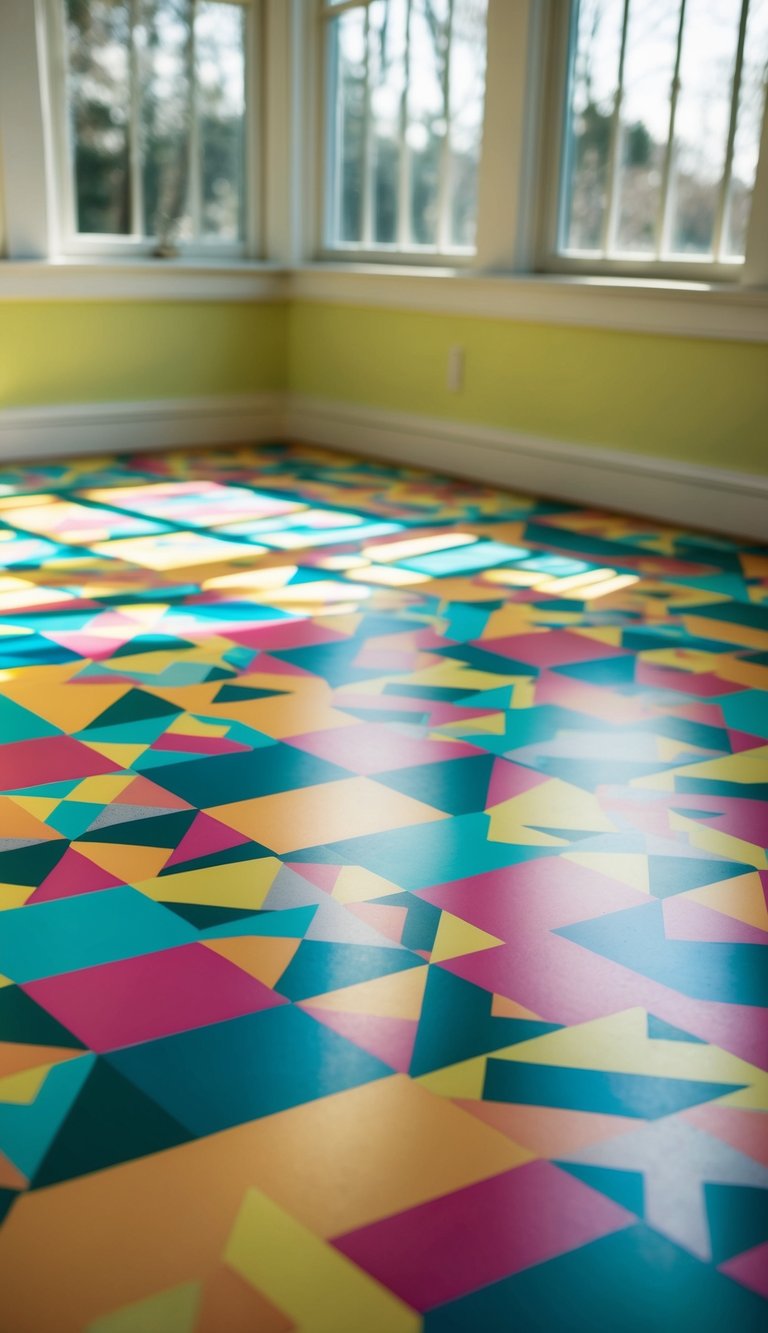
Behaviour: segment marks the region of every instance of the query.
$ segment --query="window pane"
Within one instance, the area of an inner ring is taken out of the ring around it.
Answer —
[[[740,0],[688,0],[681,55],[680,82],[670,185],[670,226],[665,248],[674,253],[710,256],[712,252],[721,181],[723,175],[741,5]]]
[[[725,221],[723,251],[726,258],[744,259],[752,192],[756,176],[765,99],[766,73],[768,66],[768,0],[752,0],[748,16],[732,168]]]
[[[621,253],[653,253],[656,245],[666,150],[670,122],[671,100],[680,18],[680,0],[645,0],[630,6],[626,47],[616,190],[615,234],[609,238],[609,248]]]
[[[566,138],[566,182],[564,244],[568,250],[600,251],[607,217],[611,129],[618,83],[623,7],[623,0],[584,0],[579,6],[571,82],[568,127]]]
[[[245,208],[244,172],[245,93],[244,41],[245,10],[237,5],[200,0],[196,8],[195,38],[197,85],[197,106],[201,159],[201,231],[203,235],[235,241],[244,234]]]
[[[485,81],[487,0],[454,0],[451,37],[450,98],[450,203],[449,242],[456,247],[473,247],[475,243],[477,204],[477,181],[482,137]]]
[[[127,6],[119,0],[67,0],[68,101],[74,159],[76,226],[81,233],[127,234],[131,229],[128,120],[129,106],[130,29]]]
[[[347,10],[329,23],[329,90],[330,94],[329,137],[330,176],[333,190],[330,203],[332,235],[340,242],[359,242],[362,236],[363,179],[366,121],[366,12],[362,9]]]
[[[193,45],[191,0],[140,0],[141,21],[136,31],[141,77],[141,129],[143,158],[144,230],[146,235],[170,236],[188,240],[192,235],[192,222],[188,197],[194,49]]]
[[[328,32],[327,218],[330,243],[446,250],[473,245],[484,92],[487,0],[372,0],[371,5],[352,8],[326,20]]]
[[[406,80],[407,0],[375,0],[369,11],[369,59],[371,138],[371,168],[373,179],[373,238],[375,242],[394,244],[397,238],[400,192],[401,134]]]

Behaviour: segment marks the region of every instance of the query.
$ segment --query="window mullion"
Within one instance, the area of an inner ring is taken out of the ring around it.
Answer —
[[[197,0],[189,0],[188,21],[189,25],[187,72],[189,84],[188,88],[189,130],[187,147],[188,157],[188,197],[193,241],[199,241],[202,236],[202,216],[201,143],[197,78],[196,24],[197,10]]]
[[[663,166],[656,225],[656,232],[654,253],[657,260],[666,247],[670,223],[670,185],[674,153],[677,107],[680,89],[680,73],[686,5],[686,0],[680,0],[680,6],[675,61],[671,88],[669,126]]]
[[[739,100],[742,76],[749,0],[742,0],[742,5],[733,80],[731,104],[730,108],[728,134],[713,237],[713,256],[717,261],[721,256],[722,243],[729,193],[736,132]]]
[[[141,120],[141,73],[137,40],[137,28],[139,24],[141,0],[131,0],[130,8],[129,53],[129,168],[131,211],[131,234],[137,238],[145,235]]]
[[[624,76],[630,0],[624,0],[618,72],[618,80],[613,112],[611,121],[608,169],[606,184],[606,202],[601,249],[604,256],[610,253],[616,233],[618,210],[617,178],[623,139],[621,119],[624,88]]]
[[[753,190],[746,244],[745,261],[742,274],[742,284],[768,286],[768,80],[766,80],[762,127],[756,177]]]
[[[371,102],[371,56],[370,49],[371,35],[370,12],[366,7],[364,30],[365,57],[364,68],[364,118],[362,142],[361,186],[362,194],[361,243],[365,246],[372,244],[373,234],[373,122]]]
[[[450,164],[451,142],[450,102],[451,90],[452,34],[454,0],[448,0],[448,11],[446,23],[446,42],[442,92],[443,98],[445,130],[441,147],[439,165],[437,225],[438,248],[445,250],[450,244],[449,210],[450,206]]]
[[[408,121],[408,97],[410,77],[410,52],[411,30],[412,0],[407,0],[404,63],[404,82],[400,105],[399,126],[400,130],[398,196],[397,243],[401,249],[410,245],[411,233],[411,170],[410,151],[407,139]]]

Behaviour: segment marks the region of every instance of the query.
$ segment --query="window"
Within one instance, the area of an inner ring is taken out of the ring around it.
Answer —
[[[325,245],[327,249],[426,254],[472,254],[475,243],[478,169],[483,119],[487,0],[376,0],[351,4],[342,2],[322,8],[325,45]]]
[[[62,249],[92,248],[98,240],[104,249],[162,246],[236,251],[244,246],[248,233],[246,171],[249,135],[246,107],[249,78],[249,28],[252,17],[247,6],[234,0],[52,0],[54,46],[59,77],[53,90],[60,114],[53,117],[58,133]]]
[[[751,201],[756,176],[765,103],[765,82],[768,65],[768,0],[582,0],[572,6],[557,230],[555,252],[595,267],[595,261],[675,267],[679,272],[696,263],[725,271],[745,262]]]

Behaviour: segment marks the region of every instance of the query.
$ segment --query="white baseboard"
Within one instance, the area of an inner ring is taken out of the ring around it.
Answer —
[[[270,393],[168,400],[14,408],[0,411],[0,460],[24,460],[80,454],[143,451],[177,447],[293,439],[331,446],[352,453],[391,459],[505,487],[520,492],[557,498],[598,508],[635,513],[668,523],[765,541],[768,534],[768,477],[520,434],[509,431],[321,399]]]
[[[768,476],[750,474],[570,442],[557,441],[504,430],[295,395],[288,402],[284,424],[290,438],[332,446],[355,453],[378,456],[502,486],[515,491],[581,503],[592,507],[636,514],[673,524],[764,541],[768,538]]]
[[[149,401],[119,402],[14,408],[0,411],[0,460],[21,460],[82,454],[145,451],[187,446],[237,443],[282,438],[283,400],[281,394],[214,396]]]

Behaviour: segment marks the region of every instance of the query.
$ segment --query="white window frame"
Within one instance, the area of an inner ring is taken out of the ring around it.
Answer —
[[[753,191],[745,261],[678,255],[653,257],[611,256],[563,251],[559,243],[565,220],[563,214],[569,76],[576,31],[575,17],[578,0],[549,0],[544,62],[540,75],[544,94],[542,116],[542,140],[547,163],[538,204],[534,261],[537,272],[554,274],[745,285],[768,278],[768,229],[760,219],[765,215],[768,166],[765,161],[768,132],[768,96],[765,103],[758,174]],[[732,91],[728,153],[732,151],[746,9],[743,4],[736,77]],[[618,152],[617,123],[620,103],[616,98],[611,153]],[[722,180],[717,227],[721,226],[725,201],[724,188],[727,180]],[[625,41],[628,7],[625,2],[623,37]],[[679,28],[677,57],[679,62],[682,23]],[[674,93],[670,116],[674,116],[676,97]]]
[[[79,233],[76,227],[74,183],[66,99],[66,58],[62,0],[1,0],[8,8],[2,19],[3,35],[7,31],[22,76],[26,76],[27,87],[7,88],[7,98],[0,97],[0,120],[12,98],[21,105],[23,133],[10,127],[13,136],[5,158],[20,169],[6,173],[7,248],[10,256],[105,260],[150,258],[157,238],[143,235],[122,236]],[[262,175],[261,127],[263,14],[261,0],[229,0],[245,10],[245,57],[246,111],[244,165],[246,226],[244,239],[234,242],[211,238],[177,243],[180,258],[216,262],[245,260],[257,256],[261,237]],[[0,59],[0,85],[12,74],[14,61]],[[37,74],[30,83],[30,67]],[[132,170],[138,169],[134,155]]]

